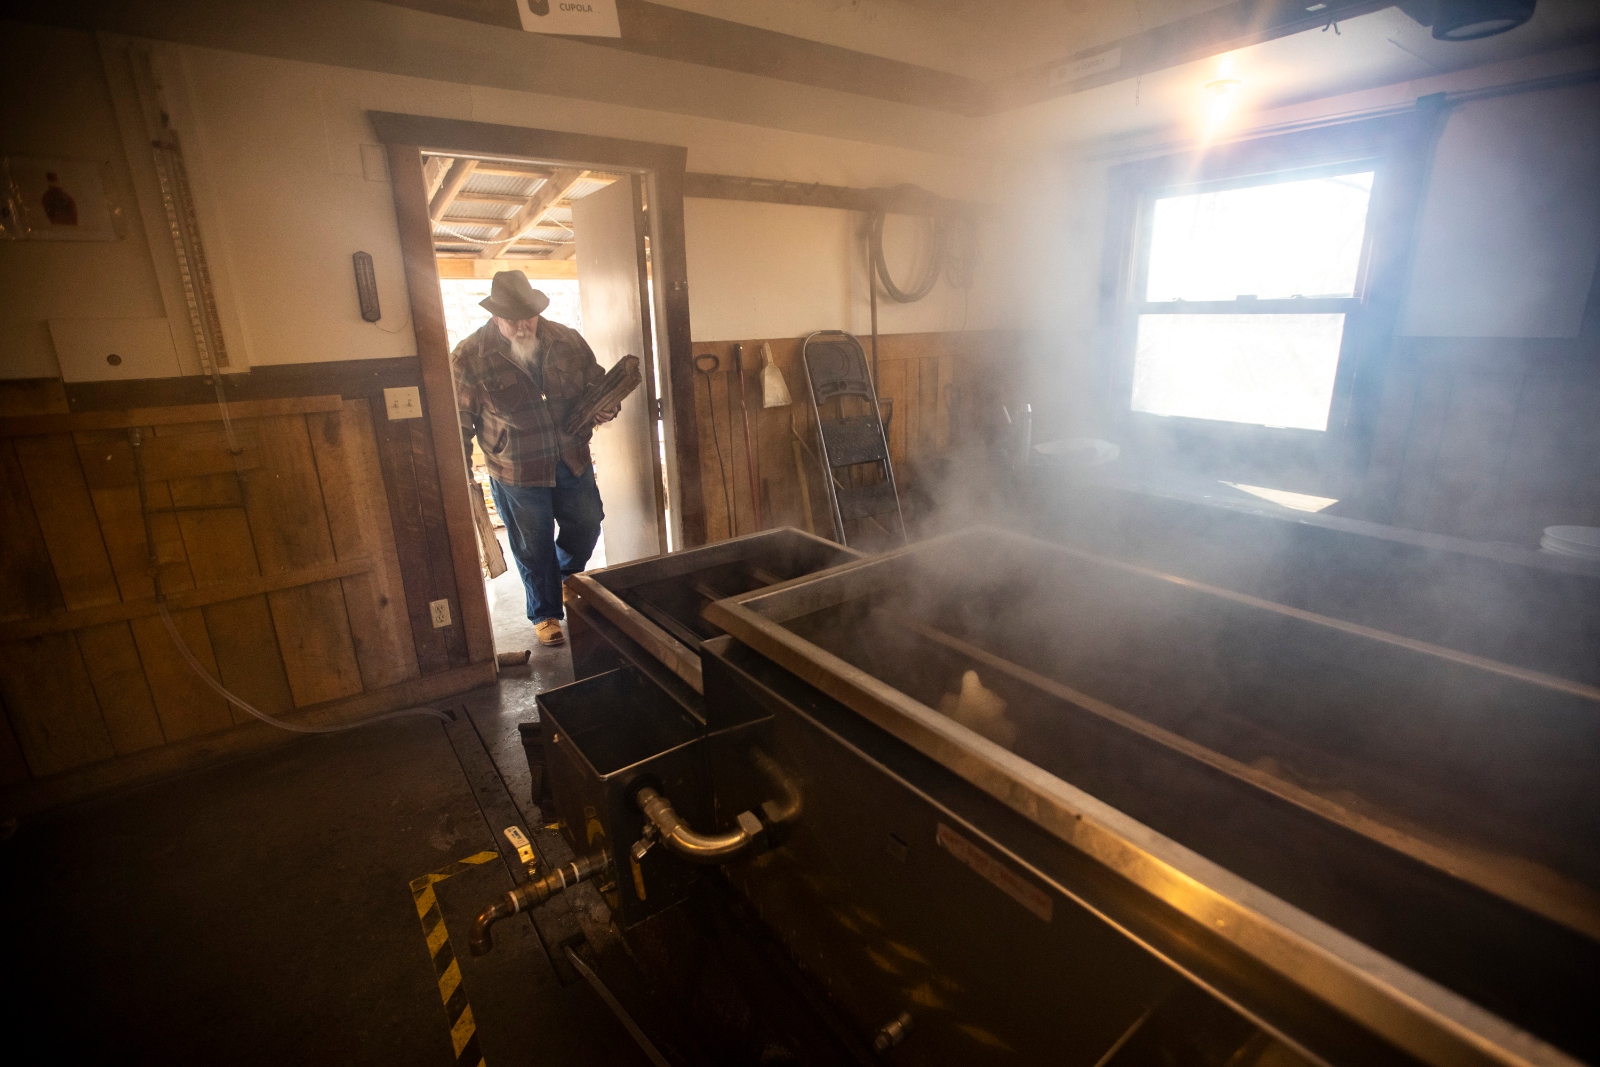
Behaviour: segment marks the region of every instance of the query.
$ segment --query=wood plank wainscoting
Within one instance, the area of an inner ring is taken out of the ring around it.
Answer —
[[[699,440],[699,467],[708,540],[719,540],[733,533],[719,481],[726,486],[738,534],[754,532],[733,345],[741,344],[745,368],[746,402],[756,440],[764,525],[805,527],[804,504],[792,441],[797,432],[815,532],[826,538],[834,535],[819,464],[814,415],[801,357],[804,338],[756,339],[694,343],[693,355],[715,354],[721,367],[709,375],[695,372],[693,405]],[[902,493],[915,482],[920,465],[954,447],[980,442],[993,432],[1000,405],[1012,399],[1022,341],[1020,334],[1006,331],[961,332],[879,335],[879,394],[886,407],[891,457]],[[786,408],[762,408],[761,344],[768,343],[786,381],[793,403]],[[721,455],[721,470],[713,439],[713,420]],[[860,341],[871,359],[868,338]]]
[[[230,411],[241,453],[236,469],[215,404],[190,379],[64,388],[57,383],[6,383],[0,394],[0,416],[0,649],[0,782],[5,816],[39,809],[107,788],[175,772],[289,736],[255,721],[212,692],[184,661],[158,615],[129,431],[141,431],[160,582],[176,626],[195,656],[227,687],[268,714],[325,725],[448,696],[494,680],[494,660],[470,661],[431,438],[426,419],[388,420],[381,388],[421,382],[416,359],[260,369],[230,379]],[[455,626],[434,628],[428,602],[447,599]]]

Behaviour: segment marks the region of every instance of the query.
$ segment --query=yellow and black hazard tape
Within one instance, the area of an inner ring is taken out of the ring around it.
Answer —
[[[451,1030],[452,1041],[458,1067],[485,1067],[479,1048],[474,1019],[462,985],[459,963],[452,948],[433,886],[460,872],[500,858],[496,851],[484,851],[455,862],[438,871],[413,879],[409,884],[434,965],[440,994]]]

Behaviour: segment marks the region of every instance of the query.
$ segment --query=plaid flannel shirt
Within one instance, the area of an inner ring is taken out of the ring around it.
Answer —
[[[541,317],[537,329],[540,344],[537,382],[513,358],[509,345],[492,319],[456,346],[452,362],[462,435],[470,469],[473,435],[480,440],[490,475],[505,485],[554,487],[557,458],[564,460],[572,474],[580,474],[591,461],[589,446],[592,427],[573,437],[560,431],[570,407],[591,384],[605,376],[584,337],[570,328]]]

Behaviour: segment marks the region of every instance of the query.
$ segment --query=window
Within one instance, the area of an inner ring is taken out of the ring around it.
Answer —
[[[1213,187],[1156,193],[1148,207],[1145,231],[1148,243],[1134,291],[1135,321],[1130,406],[1134,413],[1316,432],[1328,430],[1347,318],[1359,305],[1373,167],[1352,164]]]

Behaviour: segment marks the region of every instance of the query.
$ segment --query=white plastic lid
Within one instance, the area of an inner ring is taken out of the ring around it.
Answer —
[[[1564,547],[1600,551],[1600,527],[1572,526],[1552,526],[1544,530],[1545,539],[1559,544]]]

